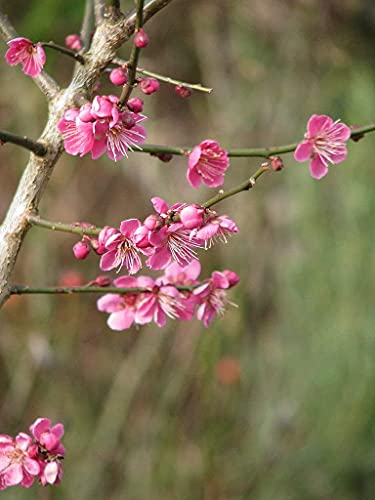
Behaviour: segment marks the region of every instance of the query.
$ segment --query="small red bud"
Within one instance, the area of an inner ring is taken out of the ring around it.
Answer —
[[[149,43],[149,38],[147,34],[144,30],[145,29],[140,28],[136,33],[134,36],[134,42],[137,48],[146,48]]]
[[[140,83],[140,87],[141,91],[145,94],[151,94],[156,92],[159,90],[160,84],[155,78],[143,78]]]
[[[277,171],[281,171],[284,167],[283,161],[281,157],[279,156],[271,156],[269,159],[272,170]]]
[[[77,34],[70,34],[72,35],[68,35],[65,39],[65,43],[66,47],[72,50],[78,51],[82,49],[82,42],[79,35]]]
[[[144,103],[142,99],[138,98],[130,98],[127,103],[127,107],[132,111],[136,113],[138,113],[142,112]]]
[[[110,80],[114,85],[119,86],[123,85],[128,81],[127,70],[120,67],[114,69],[110,72],[109,77]]]
[[[103,275],[99,275],[93,282],[93,286],[95,283],[95,285],[103,287],[109,286],[111,284],[111,280],[110,277]]]
[[[179,96],[183,98],[187,98],[191,96],[192,94],[192,90],[182,85],[179,85],[175,86],[175,91]]]
[[[173,158],[173,155],[168,153],[157,153],[153,152],[155,153],[150,153],[150,155],[156,157],[161,161],[166,163],[170,162]]]
[[[73,251],[74,255],[78,260],[82,260],[86,258],[88,255],[90,251],[90,247],[86,241],[81,240],[76,243],[73,247]]]

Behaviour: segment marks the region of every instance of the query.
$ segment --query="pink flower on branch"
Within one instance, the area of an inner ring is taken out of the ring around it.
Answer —
[[[227,151],[225,149],[221,148],[218,142],[211,140],[206,140],[195,146],[189,156],[187,175],[187,179],[191,186],[195,188],[199,187],[201,183],[203,183],[210,187],[216,187],[221,186],[224,182],[224,176],[226,171],[229,166],[230,162]]]
[[[100,298],[97,303],[98,310],[109,313],[110,315],[107,322],[108,326],[113,330],[120,331],[130,328],[135,319],[135,316],[139,302],[142,300],[143,294],[138,292],[121,294],[107,294]],[[123,276],[113,281],[115,286],[121,288],[135,288],[139,287],[137,278],[127,276]]]
[[[313,178],[320,179],[328,173],[328,164],[337,164],[346,159],[347,155],[346,141],[350,138],[351,132],[350,128],[338,120],[334,122],[333,119],[325,115],[312,115],[307,124],[307,131],[302,142],[298,146],[295,151],[294,156],[295,160],[299,162],[303,162],[311,158],[310,167],[310,173]]]
[[[208,327],[216,315],[222,316],[225,312],[228,305],[235,305],[227,299],[226,290],[236,285],[239,281],[238,275],[232,271],[226,270],[220,272],[214,271],[210,279],[200,286],[194,289],[192,293],[196,296],[200,303],[197,313],[197,318],[203,321],[204,326]]]
[[[42,70],[46,60],[45,51],[40,43],[35,44],[27,38],[19,37],[7,42],[9,48],[6,53],[5,56],[7,63],[12,66],[21,63],[23,71],[27,75],[33,77],[37,77]]]
[[[100,266],[100,270],[108,271],[117,267],[118,273],[124,265],[130,274],[135,274],[141,269],[142,265],[141,259],[139,255],[140,250],[137,246],[135,238],[135,233],[141,225],[140,221],[136,219],[129,219],[121,222],[120,231],[110,235],[104,244],[106,251],[101,257]]]
[[[39,462],[35,459],[30,457],[29,453],[33,445],[32,438],[28,435],[24,433],[19,433],[15,438],[5,435],[0,435],[0,491],[10,486],[17,485],[28,488],[33,484],[35,477],[39,474],[40,470]]]
[[[14,438],[5,434],[0,435],[0,491],[10,486],[19,485],[27,488],[31,486],[37,477],[44,487],[48,484],[52,485],[60,482],[63,474],[62,470],[61,461],[65,455],[65,449],[61,443],[61,439],[64,433],[64,427],[60,422],[52,427],[51,420],[44,418],[38,418],[30,427],[30,431],[34,439],[28,434],[21,432]]]
[[[218,216],[213,212],[211,216],[209,216],[204,225],[199,229],[193,230],[192,232],[198,240],[204,241],[204,245],[206,249],[211,248],[216,241],[220,241],[227,244],[228,238],[233,234],[238,233],[238,228],[235,222],[226,215],[222,215]]]
[[[93,159],[97,159],[106,152],[109,158],[115,161],[122,159],[130,149],[139,148],[146,138],[146,130],[138,124],[142,122],[147,118],[143,115],[126,110],[121,111],[118,106],[118,99],[115,95],[108,96],[96,96],[93,101],[82,106],[79,110],[75,108],[67,110],[58,124],[58,128],[64,138],[64,148],[70,154],[83,156],[90,152]]]

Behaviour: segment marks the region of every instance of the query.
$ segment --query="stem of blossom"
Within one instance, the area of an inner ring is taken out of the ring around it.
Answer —
[[[146,76],[152,77],[160,81],[174,85],[177,85],[185,87],[210,94],[214,89],[205,87],[200,84],[194,84],[185,82],[169,77],[164,76],[160,74],[138,67],[137,66],[136,72],[142,74]],[[119,58],[115,58],[113,61],[114,64],[118,64],[120,66],[128,65],[127,61],[123,60]]]
[[[72,50],[54,43],[55,42],[49,41],[51,42],[41,42],[41,45],[44,47],[50,48],[66,55],[73,58],[78,62],[81,64],[84,64],[85,60],[83,56],[80,54]]]
[[[12,143],[27,149],[27,150],[32,151],[35,155],[40,156],[45,156],[47,152],[47,148],[41,143],[33,140],[25,136],[19,136],[10,132],[0,130],[0,139],[1,143]]]
[[[253,188],[258,178],[270,169],[267,163],[261,166],[250,178],[231,189],[225,192],[221,192],[217,195],[211,198],[206,202],[201,205],[205,208],[209,208],[223,200],[230,197],[235,195],[243,191],[247,191]]]
[[[132,49],[128,64],[127,63],[128,76],[128,80],[123,87],[118,103],[119,107],[124,107],[126,104],[131,94],[136,78],[136,73],[138,60],[141,49],[137,47],[134,42]],[[143,23],[143,14],[144,0],[137,0],[137,11],[135,25],[135,33],[142,27]]]
[[[279,155],[293,152],[297,148],[298,143],[291,144],[273,147],[257,148],[239,148],[227,149],[228,156],[233,157],[253,157],[268,158],[274,155]],[[134,152],[147,153],[165,153],[175,155],[187,155],[192,151],[193,147],[188,147],[168,146],[149,144],[143,144],[141,150],[135,149]],[[375,131],[375,124],[370,124],[365,126],[353,129],[351,136],[352,140],[367,133]]]
[[[133,287],[131,288],[109,287],[88,286],[68,287],[31,287],[27,286],[17,285],[10,290],[11,295],[36,294],[65,294],[88,293],[115,293],[119,294],[136,293],[150,293],[153,291],[148,288]],[[173,286],[180,291],[190,291],[200,285],[188,286]]]
[[[48,229],[55,231],[65,232],[77,234],[81,236],[87,235],[88,236],[98,236],[101,230],[102,229],[94,226],[84,227],[78,223],[74,224],[66,224],[58,222],[54,222],[43,219],[38,216],[32,215],[27,216],[27,221],[32,225]]]

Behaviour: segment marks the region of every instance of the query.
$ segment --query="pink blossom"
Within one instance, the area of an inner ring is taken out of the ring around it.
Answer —
[[[228,304],[235,305],[230,303],[226,294],[226,290],[238,283],[239,278],[234,272],[226,270],[222,272],[214,271],[210,279],[200,286],[194,289],[192,293],[197,297],[200,303],[197,313],[197,318],[203,321],[204,326],[207,328],[210,324],[216,315],[223,315]]]
[[[212,215],[201,228],[197,230],[193,230],[192,234],[194,234],[196,238],[205,242],[205,248],[209,248],[218,240],[227,243],[227,239],[230,235],[238,232],[238,228],[235,222],[226,215]]]
[[[100,232],[98,238],[97,243],[94,247],[97,254],[101,255],[107,252],[105,245],[108,239],[114,235],[120,233],[117,229],[110,226],[104,226],[104,227]]]
[[[197,279],[201,271],[201,266],[198,260],[192,260],[188,265],[184,266],[180,266],[177,262],[173,262],[166,268],[162,277],[157,281],[164,284],[184,286],[189,286],[197,284]]]
[[[53,426],[51,420],[47,418],[37,418],[34,423],[30,427],[30,431],[35,439],[38,445],[42,446],[46,450],[51,453],[64,456],[65,454],[65,449],[61,443],[61,439],[64,434],[64,427],[62,423],[58,423]]]
[[[128,79],[127,70],[123,68],[119,67],[114,69],[110,72],[109,77],[110,80],[114,85],[119,86],[124,85],[127,81]]]
[[[0,491],[10,486],[16,485],[20,485],[27,488],[33,484],[35,477],[40,473],[40,467],[38,461],[28,455],[32,444],[32,440],[30,436],[24,433],[19,433],[15,438],[5,435],[0,435]]]
[[[154,78],[142,78],[141,82],[140,83],[140,87],[141,91],[145,94],[150,94],[154,93],[158,91],[160,87],[160,83]]]
[[[153,320],[160,327],[165,326],[168,317],[172,319],[179,319],[183,311],[184,307],[182,301],[181,302],[182,297],[179,291],[174,286],[164,285],[159,285],[150,277],[143,276],[138,279],[138,284],[150,289],[151,293],[146,294],[137,307],[135,318],[135,322],[140,325],[148,323]]]
[[[149,43],[149,37],[142,27],[135,33],[134,38],[134,44],[135,44],[137,48],[146,48]]]
[[[141,259],[139,255],[139,249],[137,246],[134,234],[141,225],[140,221],[136,219],[129,219],[121,222],[120,228],[120,232],[113,235],[106,240],[105,245],[107,252],[102,255],[100,263],[100,270],[107,271],[117,268],[119,272],[124,265],[130,274],[136,274],[142,266]]]
[[[295,160],[299,162],[303,162],[311,158],[310,167],[310,173],[313,178],[320,179],[328,173],[328,164],[337,164],[346,159],[347,154],[346,141],[350,138],[351,132],[350,128],[338,120],[334,121],[329,116],[323,115],[312,115],[307,124],[307,131],[302,142],[298,146],[295,151],[294,156]]]
[[[58,124],[58,128],[64,138],[64,148],[70,154],[83,156],[89,152],[94,160],[106,152],[110,159],[116,161],[127,155],[128,150],[135,148],[140,148],[140,144],[144,142],[146,135],[145,129],[138,124],[147,119],[143,115],[126,110],[121,111],[118,107],[118,97],[110,95],[111,96],[96,96],[92,103],[85,104],[79,110],[75,108],[67,110]]]
[[[45,51],[40,43],[35,44],[26,38],[20,37],[9,41],[7,43],[9,47],[5,55],[7,63],[12,66],[21,63],[23,67],[23,73],[32,77],[37,77],[42,70],[46,60]]]
[[[182,266],[186,265],[194,259],[197,259],[195,248],[202,248],[202,242],[191,234],[189,230],[185,229],[182,223],[174,223],[168,226],[163,226],[158,232],[152,232],[149,236],[149,241],[154,248],[153,254],[148,258],[146,262],[149,267],[154,270],[163,269],[168,266],[172,259]]]
[[[67,36],[66,35],[65,42],[66,47],[72,50],[79,51],[82,49],[82,42],[80,36],[77,34],[71,34]]]
[[[224,175],[230,163],[226,149],[221,148],[218,142],[211,140],[206,140],[195,146],[189,156],[187,175],[187,179],[191,186],[195,188],[199,187],[201,183],[203,183],[210,187],[216,187],[221,186],[224,182]]]
[[[118,294],[107,294],[100,298],[97,303],[97,306],[99,310],[110,314],[107,323],[112,330],[121,331],[130,328],[134,321],[138,305],[143,296],[141,293],[135,292],[134,293]],[[123,276],[113,281],[115,286],[121,288],[134,288],[138,287],[138,279],[130,276]]]

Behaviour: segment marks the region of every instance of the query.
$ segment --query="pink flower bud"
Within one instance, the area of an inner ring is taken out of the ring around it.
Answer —
[[[153,231],[159,228],[160,228],[160,222],[159,217],[153,214],[150,214],[144,221],[144,225],[148,230]]]
[[[276,171],[280,171],[282,170],[284,166],[282,158],[279,156],[272,156],[268,159],[270,159],[270,163],[272,170]]]
[[[182,85],[178,85],[175,87],[175,91],[180,97],[185,98],[187,98],[191,96],[192,94],[192,90]]]
[[[81,260],[85,259],[88,255],[90,251],[90,247],[86,241],[81,240],[76,243],[73,247],[73,252],[76,259]]]
[[[157,92],[160,86],[159,82],[154,78],[143,78],[140,83],[140,87],[141,91],[145,94],[151,94]]]
[[[234,272],[229,270],[225,270],[221,272],[227,277],[229,283],[229,287],[233,287],[234,286],[238,283],[240,279],[238,275]]]
[[[123,85],[128,81],[127,70],[120,67],[114,69],[110,72],[109,77],[110,80],[114,85],[119,86]]]
[[[72,35],[68,35],[65,39],[65,43],[66,47],[72,50],[78,51],[82,49],[82,43],[80,38],[78,34],[70,34]]]
[[[104,275],[100,275],[94,280],[93,284],[94,284],[101,287],[105,287],[110,285],[111,284],[111,280],[110,277]]]
[[[138,98],[130,98],[127,103],[127,107],[132,111],[136,113],[138,113],[142,112],[144,103],[142,99]]]
[[[199,228],[203,224],[204,220],[204,210],[202,207],[195,205],[189,205],[181,210],[180,214],[180,218],[182,223],[186,229],[192,229]]]
[[[144,30],[145,29],[140,28],[136,33],[134,36],[134,42],[137,48],[145,48],[149,43],[149,38],[147,34]]]

